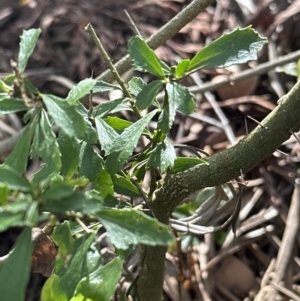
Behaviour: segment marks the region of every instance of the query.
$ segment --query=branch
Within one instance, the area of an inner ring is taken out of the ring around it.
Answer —
[[[163,44],[177,33],[187,24],[193,20],[200,12],[204,10],[211,4],[215,2],[215,0],[194,0],[172,19],[160,29],[156,33],[146,40],[150,48],[155,49]],[[129,55],[126,55],[120,60],[115,64],[115,68],[120,75],[125,73],[127,71],[132,67],[131,59]],[[113,81],[114,79],[112,72],[109,69],[98,76],[97,79],[109,82]]]
[[[295,132],[299,130],[300,126],[300,106],[299,102],[300,94],[300,81],[298,81],[292,89],[272,112],[248,135],[241,140],[234,146],[220,153],[212,155],[206,159],[209,165],[198,165],[181,173],[177,173],[172,175],[168,174],[165,178],[159,182],[159,188],[153,193],[152,203],[155,216],[162,216],[167,213],[171,214],[176,207],[183,199],[205,187],[217,186],[239,176],[241,172],[245,173],[249,171],[257,165],[261,161],[272,154],[282,143],[290,137],[291,131]]]

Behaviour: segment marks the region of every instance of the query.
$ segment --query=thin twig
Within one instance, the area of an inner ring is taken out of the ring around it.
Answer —
[[[137,35],[141,38],[143,38],[134,22],[131,17],[129,13],[128,13],[126,9],[124,11],[130,22],[133,27],[134,30]]]
[[[102,56],[108,65],[108,66],[114,77],[121,87],[124,94],[128,99],[136,115],[140,118],[142,117],[140,112],[136,106],[134,101],[125,84],[111,60],[104,48],[100,40],[91,24],[92,23],[88,23],[85,28],[85,29],[91,36]]]

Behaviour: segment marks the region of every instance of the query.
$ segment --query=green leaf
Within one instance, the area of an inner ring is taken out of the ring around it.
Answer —
[[[4,81],[0,79],[0,91],[2,91],[6,93],[8,93],[14,89],[9,85],[6,84],[5,81]]]
[[[31,156],[33,159],[42,158],[45,163],[50,166],[56,171],[59,171],[61,167],[61,162],[59,146],[57,142],[56,137],[52,129],[46,112],[43,109],[40,114],[40,118],[36,127],[32,145],[31,150]]]
[[[77,138],[81,138],[84,136],[86,127],[83,117],[76,109],[74,106],[72,106],[66,101],[53,95],[43,95],[43,100],[46,106],[49,113],[52,117],[57,126],[62,130],[68,135],[73,136]]]
[[[142,91],[143,87],[147,85],[141,78],[137,77],[132,77],[132,78],[128,83],[128,89],[131,94],[135,96],[136,96]]]
[[[9,166],[17,171],[21,174],[25,172],[27,167],[28,160],[28,156],[34,129],[35,123],[31,122],[31,123],[27,125],[19,137],[19,138],[14,148],[7,158],[6,159],[4,163],[5,165]]]
[[[93,93],[98,93],[110,91],[115,90],[122,90],[119,86],[113,85],[105,82],[101,80],[97,80],[93,88]]]
[[[96,128],[99,139],[99,141],[101,145],[101,149],[103,149],[104,150],[106,154],[110,151],[116,138],[120,137],[119,136],[114,129],[103,120],[100,118],[96,117],[95,121],[96,125]]]
[[[42,164],[42,168],[35,173],[34,174],[31,182],[31,186],[36,189],[37,187],[42,188],[46,188],[50,181],[52,177],[53,177],[58,174],[58,173],[53,170],[52,166],[47,166],[49,165]]]
[[[96,80],[89,78],[86,79],[81,81],[72,88],[69,93],[66,99],[68,102],[68,103],[72,105],[77,104],[80,99],[87,95],[91,92],[93,88],[96,83]]]
[[[85,203],[86,199],[83,193],[79,191],[74,191],[72,186],[68,185],[64,183],[58,183],[53,185],[45,191],[42,195],[44,202],[43,210],[55,213],[63,213],[67,211],[72,211],[77,212],[81,211]]]
[[[124,209],[120,210],[108,209],[103,209],[95,215],[101,222],[106,229],[110,239],[116,248],[123,249],[128,249],[132,245],[142,244],[151,245],[166,245],[174,239],[169,231],[169,227],[165,225],[139,211],[132,209]]]
[[[104,198],[108,196],[113,196],[114,194],[114,187],[110,174],[105,170],[103,170],[100,175],[93,183],[95,190]]]
[[[0,206],[0,232],[2,232],[9,228],[9,227],[22,226],[24,225],[25,218],[26,212],[28,207],[32,201],[30,197],[24,196],[23,196],[16,199],[12,202],[7,203],[5,206]]]
[[[174,173],[182,172],[197,165],[201,164],[210,165],[204,160],[199,158],[187,157],[179,157],[175,159],[174,165],[171,171],[174,175]]]
[[[25,300],[26,292],[26,287],[29,280],[30,275],[31,255],[32,249],[31,232],[31,228],[26,228],[20,236],[17,241],[10,255],[4,262],[0,269],[0,292],[1,300],[6,301],[21,301]]]
[[[188,90],[188,89],[179,84],[175,82],[171,82],[173,83],[167,83],[166,88],[166,90],[168,94],[169,103],[172,103],[178,110],[179,111],[184,114],[187,115],[191,114],[195,109],[195,104],[193,96]]]
[[[175,69],[175,74],[176,78],[180,78],[188,69],[189,67],[190,61],[189,59],[185,59],[181,61],[177,64],[177,65]]]
[[[24,71],[27,64],[28,60],[34,49],[36,45],[39,36],[41,32],[41,29],[30,29],[28,30],[24,30],[22,36],[21,34],[21,39],[19,48],[18,65],[19,72],[21,73]]]
[[[149,159],[146,166],[149,167],[153,167],[160,168],[161,172],[164,173],[169,167],[173,168],[175,157],[176,159],[176,154],[175,150],[173,146],[170,142],[168,138],[166,138],[163,142],[158,144],[149,154],[150,154]]]
[[[70,301],[94,301],[98,300],[105,301],[109,301],[113,296],[119,280],[122,271],[122,267],[123,261],[119,258],[115,258],[104,266],[99,268],[95,271],[86,277],[81,280],[78,284],[74,296]]]
[[[145,128],[156,113],[156,109],[133,124],[122,132],[122,134],[113,141],[113,145],[106,160],[106,164],[107,170],[110,174],[114,174],[118,172],[123,166],[127,161],[132,153],[137,144],[137,143]]]
[[[27,180],[23,177],[16,171],[10,167],[5,165],[1,165],[3,166],[0,166],[0,182],[7,183],[10,189],[18,190],[23,191],[25,192],[30,190],[30,186]]]
[[[58,263],[59,264],[60,270],[55,266],[55,273],[47,281],[43,288],[42,297],[42,301],[69,301],[74,294],[75,289],[79,281],[93,271],[89,271],[88,267],[88,263],[89,259],[88,252],[91,246],[95,239],[95,235],[93,234],[83,236],[75,241],[73,256],[69,254],[65,257],[60,259]],[[60,264],[65,263],[62,265]]]
[[[4,183],[0,183],[0,205],[6,205],[8,201],[7,196],[8,198],[9,193],[9,189],[8,185]]]
[[[58,258],[62,258],[67,256],[73,252],[74,248],[74,241],[71,233],[70,222],[68,221],[64,221],[64,222],[60,224],[55,227],[52,235],[52,239],[53,239],[57,246],[59,246],[58,253]]]
[[[163,133],[167,134],[172,126],[176,115],[176,110],[178,110],[184,114],[188,115],[193,112],[195,108],[195,103],[192,94],[184,87],[175,82],[171,82],[166,84],[166,89],[168,96],[168,104],[163,110],[159,118],[158,123],[159,129],[161,129]]]
[[[161,80],[157,80],[148,84],[142,88],[141,92],[137,95],[136,100],[136,106],[141,110],[148,108],[154,101],[159,91],[163,85],[163,83]]]
[[[120,194],[132,197],[140,197],[141,195],[141,194],[137,188],[131,181],[124,177],[117,175],[115,175],[111,177],[114,185],[115,191],[115,192]]]
[[[154,52],[147,44],[144,40],[137,36],[135,36],[129,40],[128,47],[128,52],[133,62],[134,66],[136,70],[144,72],[148,72],[160,78],[164,78],[165,76],[164,72],[161,66],[160,60],[159,60]]]
[[[64,131],[60,131],[59,136],[57,142],[58,142],[61,155],[62,166],[61,171],[64,176],[68,179],[72,177],[75,173],[77,173],[78,168],[79,160],[80,147],[78,141],[73,137],[71,137],[65,134]]]
[[[133,124],[133,123],[127,120],[122,119],[118,117],[114,117],[110,116],[103,119],[106,123],[114,129],[115,129],[117,133],[120,133],[127,128]]]
[[[28,108],[25,104],[23,100],[16,98],[10,96],[5,93],[1,93],[0,96],[0,113],[3,114],[9,114],[28,110]]]
[[[39,208],[39,204],[37,201],[33,201],[28,207],[26,212],[25,223],[26,226],[33,227],[37,225],[39,212],[38,213]]]
[[[242,29],[237,29],[231,33],[225,34],[205,47],[199,52],[198,52],[190,62],[187,72],[201,67],[206,69],[223,68],[227,67],[234,64],[239,64],[247,62],[251,60],[256,60],[258,51],[264,44],[268,42],[267,38],[263,38],[254,30],[250,27]]]
[[[119,107],[123,108],[125,106],[119,106],[127,99],[125,98],[120,98],[118,99],[117,99],[103,103],[93,109],[94,115],[96,117],[102,117],[107,115],[107,114],[116,112],[115,110]]]
[[[95,152],[91,145],[87,144],[88,143],[83,143],[81,148],[80,155],[80,163],[79,174],[87,178],[91,181],[95,180],[98,177],[102,170],[104,165],[104,162],[101,156]]]

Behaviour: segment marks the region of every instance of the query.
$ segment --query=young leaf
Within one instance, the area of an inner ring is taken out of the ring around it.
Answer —
[[[115,90],[120,90],[122,89],[118,86],[110,84],[100,80],[97,80],[93,88],[93,93],[98,93],[110,91]]]
[[[180,61],[177,65],[175,69],[175,74],[176,78],[180,78],[188,69],[190,62],[191,61],[187,59],[183,59],[185,60]]]
[[[40,114],[40,118],[38,123],[35,129],[35,132],[31,149],[31,156],[33,159],[42,158],[45,163],[50,166],[56,171],[59,171],[61,167],[61,162],[59,146],[56,139],[55,135],[52,130],[48,117],[45,111],[43,109]]]
[[[128,52],[133,62],[135,69],[142,72],[148,72],[158,77],[163,79],[165,76],[164,72],[161,66],[160,61],[157,57],[153,50],[150,48],[144,40],[137,36],[135,36],[129,40],[128,47]]]
[[[133,124],[133,123],[127,120],[122,119],[118,117],[110,116],[107,117],[103,119],[109,126],[110,126],[118,133],[120,133],[127,128]]]
[[[87,178],[91,181],[93,181],[97,179],[103,168],[104,164],[104,162],[100,155],[96,153],[92,147],[88,144],[84,142],[82,145],[80,153],[80,163],[79,174]]]
[[[125,98],[121,98],[117,99],[103,103],[93,109],[94,114],[95,118],[96,116],[103,117],[110,113],[114,113],[118,106],[119,106],[127,99]],[[122,109],[124,106],[120,108]]]
[[[96,84],[96,80],[89,78],[86,79],[81,81],[72,88],[69,93],[66,99],[67,100],[69,104],[73,105],[78,103],[80,99],[89,94],[92,90],[95,84]]]
[[[30,186],[27,180],[19,174],[20,173],[16,171],[10,167],[5,165],[1,165],[3,166],[0,166],[0,182],[7,183],[10,189],[20,190],[21,191],[25,191],[25,192],[30,190]]]
[[[104,198],[108,196],[113,196],[114,194],[114,187],[110,174],[105,170],[103,170],[100,174],[100,176],[94,181],[93,182],[94,188],[99,194],[101,196]]]
[[[85,130],[86,126],[82,115],[77,111],[75,107],[70,105],[68,102],[53,95],[43,95],[43,100],[46,106],[48,111],[52,117],[58,127],[59,127],[68,135],[73,136],[77,138],[81,138],[85,134]]]
[[[148,84],[142,88],[141,92],[137,95],[136,100],[136,106],[141,110],[148,108],[154,101],[157,95],[163,84],[164,83],[160,80],[156,80]]]
[[[179,157],[175,159],[174,165],[171,171],[173,173],[183,172],[184,171],[195,166],[200,164],[204,164],[208,165],[208,163],[204,160],[199,158],[185,157]]]
[[[7,158],[6,159],[4,163],[5,165],[9,166],[17,171],[21,174],[25,172],[27,167],[28,157],[30,147],[34,129],[35,123],[30,122],[25,128],[21,134],[14,148]]]
[[[99,139],[100,145],[101,143],[101,148],[107,153],[110,151],[113,145],[113,141],[119,136],[114,129],[110,126],[104,121],[100,118],[96,117],[95,121],[96,125],[97,132]]]
[[[174,237],[170,234],[168,226],[163,224],[139,211],[132,209],[124,209],[120,210],[108,209],[104,209],[96,214],[96,218],[98,218],[105,228],[110,239],[116,248],[123,249],[128,249],[132,245],[142,244],[151,245],[166,245],[172,241]]]
[[[137,188],[131,181],[124,177],[117,175],[113,175],[112,177],[113,185],[114,183],[115,192],[120,194],[132,197],[140,197],[141,195],[141,194]]]
[[[0,113],[3,114],[9,114],[28,110],[28,108],[25,104],[21,99],[11,97],[5,93],[1,93],[0,96]]]
[[[30,275],[31,255],[32,249],[31,232],[31,228],[26,228],[20,236],[17,241],[12,252],[10,253],[8,258],[4,262],[0,270],[0,292],[1,300],[6,301],[12,300],[17,301],[21,301],[25,300],[26,292],[26,287],[29,280]]]
[[[77,172],[78,168],[79,160],[80,147],[78,142],[75,137],[71,137],[67,135],[62,131],[60,131],[59,136],[57,142],[58,142],[61,155],[62,168],[61,169],[62,174],[67,178],[71,178],[73,174]]]
[[[12,91],[13,88],[9,85],[6,84],[5,81],[4,81],[0,79],[0,91],[2,91],[6,93],[10,93],[8,92]]]
[[[188,69],[185,71],[190,71],[202,67],[207,69],[220,68],[224,68],[234,64],[239,64],[247,62],[251,60],[257,59],[257,52],[264,44],[268,42],[267,38],[263,38],[254,30],[250,27],[242,29],[237,29],[229,34],[225,34],[205,47],[195,55],[193,59],[191,60]]]
[[[128,83],[129,88],[128,89],[131,94],[135,96],[136,96],[142,91],[143,87],[147,85],[141,78],[137,77],[132,77],[132,78]]]
[[[53,239],[57,246],[59,246],[59,250],[58,251],[59,257],[65,257],[70,254],[72,254],[74,247],[74,241],[71,233],[70,222],[68,221],[64,221],[64,222],[60,224],[55,227],[52,235],[52,239]]]
[[[41,31],[41,29],[31,29],[27,30],[24,30],[22,35],[21,36],[20,46],[18,60],[18,68],[21,73],[24,71],[27,64],[28,60],[34,49]]]
[[[173,167],[175,158],[176,158],[176,154],[175,150],[173,146],[170,142],[168,138],[166,138],[163,142],[158,144],[149,154],[150,154],[149,159],[146,166],[149,167],[155,167],[160,168],[161,172],[164,173],[169,167]]]
[[[97,301],[95,300],[107,301],[111,300],[115,292],[115,290],[122,272],[122,265],[123,261],[117,257],[102,267],[100,267],[95,271],[81,280],[78,284],[73,298],[69,301]]]
[[[118,172],[123,166],[127,161],[132,153],[137,144],[137,143],[145,128],[156,113],[156,110],[155,110],[139,120],[124,130],[120,136],[116,138],[111,149],[108,154],[109,154],[106,160],[106,164],[107,170],[110,174],[114,174]]]

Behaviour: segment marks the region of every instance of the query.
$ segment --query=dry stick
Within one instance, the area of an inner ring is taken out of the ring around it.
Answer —
[[[234,145],[236,142],[236,138],[233,132],[228,120],[220,107],[211,92],[205,90],[204,95],[205,97],[215,112],[222,124],[222,129],[224,129],[224,131],[231,145]],[[191,74],[191,76],[194,81],[197,85],[199,87],[203,86],[203,81],[202,81],[197,73],[193,73],[195,74]]]
[[[289,212],[287,218],[286,225],[281,244],[278,254],[275,267],[274,280],[274,284],[277,285],[284,279],[286,270],[292,255],[293,250],[295,242],[300,226],[299,216],[300,214],[300,178],[295,179],[295,186],[294,191],[291,202]],[[270,294],[270,300],[275,300],[275,297],[277,290],[274,286]]]
[[[151,49],[155,49],[164,43],[180,31],[183,27],[194,19],[199,13],[207,8],[211,4],[215,2],[215,0],[195,0],[187,6],[185,8],[147,40],[146,41]],[[130,55],[126,55],[114,65],[119,74],[122,75],[132,67]],[[107,82],[111,82],[115,79],[110,69],[100,74],[97,78],[98,80],[102,80]]]

